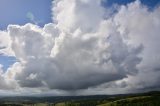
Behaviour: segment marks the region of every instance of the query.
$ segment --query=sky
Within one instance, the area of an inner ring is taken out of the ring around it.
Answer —
[[[36,23],[41,26],[42,26],[47,23],[52,22],[51,17],[51,9],[52,3],[51,5],[52,0],[0,0],[0,14],[1,12],[0,19],[0,29],[6,29],[9,24],[16,24],[23,25],[30,22],[31,23]],[[32,15],[34,19],[34,20],[31,19]]]
[[[160,38],[159,34],[160,20],[160,1],[158,0],[53,0],[0,0],[0,95],[71,95],[76,95],[109,94],[130,93],[156,90],[160,90],[159,80],[160,76],[160,55],[159,42]]]

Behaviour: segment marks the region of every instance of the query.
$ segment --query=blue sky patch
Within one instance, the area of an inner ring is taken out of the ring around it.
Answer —
[[[115,4],[122,5],[128,5],[126,4],[136,1],[134,0],[102,0],[102,5],[105,7],[109,7]],[[147,6],[151,9],[160,4],[160,0],[140,0],[142,4],[143,4]]]
[[[0,0],[0,30],[5,30],[9,24],[16,24],[23,25],[30,22],[31,23],[37,24],[42,27],[44,24],[52,22],[52,18],[51,20],[52,15],[51,12],[52,0]],[[124,5],[125,5],[131,2],[136,1],[134,0],[102,0],[102,5],[105,7],[109,7],[113,5],[113,4]],[[153,8],[154,7],[160,3],[160,0],[141,0],[142,4],[144,4],[148,6],[149,8]]]
[[[52,18],[51,12],[52,0],[0,0],[0,30],[2,30],[6,29],[9,24],[16,24],[23,25],[29,22],[32,23],[38,23],[38,25],[43,26],[44,24],[52,22],[51,16]],[[33,17],[34,15],[34,20],[31,20],[31,13]],[[29,18],[28,15],[28,14],[30,14]]]
[[[6,56],[0,55],[0,64],[4,65],[3,66],[2,70],[3,69],[5,71],[13,64],[17,61],[15,57],[10,56]]]

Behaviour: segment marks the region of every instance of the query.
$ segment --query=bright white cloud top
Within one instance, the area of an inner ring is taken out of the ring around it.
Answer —
[[[46,24],[43,28],[29,23],[23,26],[15,25],[9,25],[6,31],[0,31],[0,53],[7,56],[13,56],[18,60],[4,72],[2,69],[2,65],[0,65],[0,92],[14,92],[24,94],[27,92],[33,93],[50,92],[53,94],[61,94],[73,92],[79,94],[97,94],[137,92],[147,90],[155,90],[160,88],[159,77],[160,79],[160,50],[159,45],[160,35],[160,6],[151,11],[147,9],[147,7],[141,4],[140,1],[136,1],[125,6],[116,6],[117,12],[106,16],[107,10],[102,7],[100,0],[54,0],[53,5],[53,23]]]

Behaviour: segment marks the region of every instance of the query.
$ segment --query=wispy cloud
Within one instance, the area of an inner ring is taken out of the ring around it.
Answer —
[[[41,20],[37,20],[32,12],[28,12],[26,15],[27,18],[33,23],[37,25],[38,25],[43,21]]]

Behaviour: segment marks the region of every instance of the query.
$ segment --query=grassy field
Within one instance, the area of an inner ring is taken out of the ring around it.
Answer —
[[[100,106],[160,106],[160,97],[148,96],[139,96],[141,97],[137,96],[139,97],[131,97],[117,100],[110,102],[104,103],[106,104],[97,105]]]
[[[54,106],[65,106],[65,103],[58,103]]]
[[[19,98],[15,100],[16,99],[10,99],[10,100],[14,100],[14,102],[9,101],[8,97],[7,99],[2,99],[0,103],[0,106],[160,106],[160,92],[148,92],[150,93],[136,94],[119,95],[109,96],[90,96],[86,97],[82,96],[74,97],[57,97],[37,98],[39,99],[35,98],[28,99],[30,98],[24,98],[20,101],[19,101],[20,99]],[[52,102],[47,101],[49,100],[53,100],[54,98],[54,101]]]

